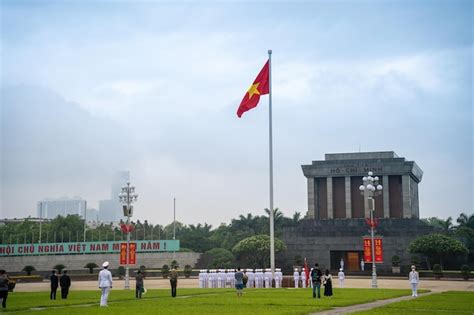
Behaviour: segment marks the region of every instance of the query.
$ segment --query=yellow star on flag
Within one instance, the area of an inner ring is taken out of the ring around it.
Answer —
[[[254,94],[256,94],[260,95],[260,93],[257,88],[258,88],[258,87],[260,83],[261,82],[257,82],[257,83],[252,84],[248,90],[248,92],[247,90],[249,96],[248,97],[250,100]]]

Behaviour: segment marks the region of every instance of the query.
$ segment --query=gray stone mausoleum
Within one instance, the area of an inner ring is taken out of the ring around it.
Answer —
[[[430,233],[432,228],[423,223],[419,218],[418,185],[422,178],[423,172],[414,161],[409,161],[391,152],[370,152],[326,154],[323,161],[314,161],[308,165],[302,165],[303,174],[307,179],[308,211],[306,217],[298,227],[284,229],[283,238],[288,248],[287,259],[297,256],[306,257],[312,266],[316,261],[324,268],[335,270],[340,267],[341,257],[344,261],[344,269],[351,271],[360,270],[360,262],[363,257],[363,237],[370,235],[369,228],[364,219],[369,217],[367,201],[359,191],[362,179],[370,171],[380,178],[379,182],[383,187],[382,194],[375,197],[375,217],[379,219],[376,235],[382,236],[384,262],[378,266],[379,270],[391,270],[391,259],[395,254],[402,258],[402,264],[411,264],[411,257],[407,250],[408,244],[416,237]],[[365,267],[370,269],[370,263]]]

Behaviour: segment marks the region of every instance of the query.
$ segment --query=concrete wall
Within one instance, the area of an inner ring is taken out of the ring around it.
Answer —
[[[303,220],[298,227],[284,229],[283,240],[287,246],[288,250],[285,254],[287,260],[292,261],[295,256],[307,257],[308,263],[312,265],[317,262],[323,269],[331,267],[331,251],[359,252],[363,252],[363,245],[362,236],[369,236],[369,229],[364,219],[333,219],[331,220]],[[411,241],[420,236],[428,234],[432,231],[432,227],[428,226],[417,219],[381,219],[375,234],[383,237],[383,253],[384,263],[377,266],[382,270],[391,270],[391,260],[394,255],[398,255],[401,259],[402,264],[407,265],[411,263],[411,256],[408,252],[407,248]]]
[[[78,255],[58,255],[36,256],[26,256],[4,257],[0,257],[0,267],[10,272],[19,272],[27,265],[32,265],[39,271],[44,271],[51,270],[56,264],[64,264],[68,270],[83,270],[85,265],[90,262],[94,262],[100,267],[104,261],[110,261],[110,269],[115,269],[119,267],[119,254],[80,254]],[[148,269],[153,268],[160,268],[165,264],[170,264],[172,260],[176,260],[181,268],[188,264],[194,267],[201,254],[192,252],[178,252],[176,253],[137,253],[137,261],[136,268],[144,264]]]

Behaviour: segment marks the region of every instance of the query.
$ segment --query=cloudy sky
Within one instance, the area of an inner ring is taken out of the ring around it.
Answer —
[[[473,213],[473,58],[473,9],[471,1],[246,1],[239,2],[83,1],[2,1],[1,5],[1,194],[0,217],[21,217],[35,214],[36,202],[44,197],[80,196],[88,200],[89,206],[98,208],[98,200],[110,198],[110,181],[115,171],[128,170],[139,195],[135,213],[138,218],[165,225],[172,221],[173,197],[177,198],[177,219],[187,224],[205,222],[215,225],[249,212],[260,216],[268,206],[268,96],[262,97],[259,106],[238,119],[235,112],[241,99],[268,57],[267,50],[272,48],[274,161],[275,206],[289,216],[296,211],[307,213],[306,182],[300,166],[324,158],[324,153],[368,151],[395,151],[398,155],[417,162],[425,173],[420,188],[420,216],[456,217],[460,212]]]

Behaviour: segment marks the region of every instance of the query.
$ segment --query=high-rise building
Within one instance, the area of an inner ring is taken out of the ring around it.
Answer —
[[[111,188],[111,195],[110,199],[104,200],[99,200],[99,220],[103,222],[117,222],[121,220],[123,216],[122,206],[119,201],[119,195],[123,186],[130,180],[130,175],[129,171],[122,171],[117,173],[113,176]]]
[[[74,197],[72,198],[65,197],[57,199],[43,199],[37,203],[37,214],[38,218],[43,218],[54,219],[59,215],[63,216],[72,215],[78,215],[82,217],[84,216],[85,211],[87,204],[86,200],[85,200],[80,197]]]

